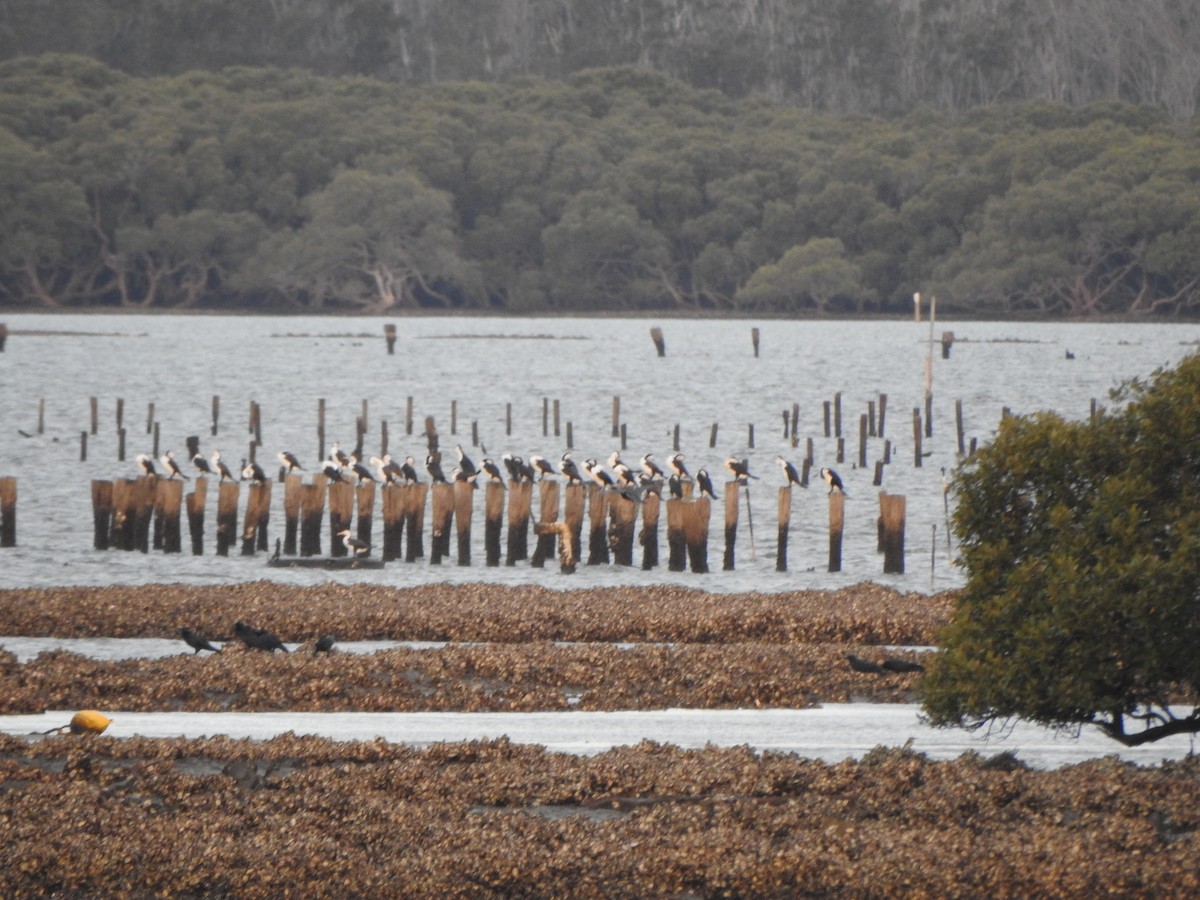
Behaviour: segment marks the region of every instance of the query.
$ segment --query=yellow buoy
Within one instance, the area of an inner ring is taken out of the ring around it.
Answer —
[[[104,732],[112,720],[98,711],[92,710],[83,710],[74,714],[68,726],[72,734],[99,734]]]

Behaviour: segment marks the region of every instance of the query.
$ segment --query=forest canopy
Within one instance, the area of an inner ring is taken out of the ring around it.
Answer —
[[[579,71],[556,83],[530,77],[495,83],[408,84],[357,77],[327,77],[292,69],[235,67],[138,78],[82,56],[45,55],[0,62],[0,304],[10,307],[220,308],[389,311],[421,308],[522,311],[672,310],[767,314],[832,314],[910,310],[913,291],[937,294],[940,306],[968,315],[1200,315],[1200,131],[1150,107],[1111,102],[1080,107],[1037,101],[980,108],[956,116],[924,110],[893,119],[839,117],[753,95],[737,99],[634,66]]]

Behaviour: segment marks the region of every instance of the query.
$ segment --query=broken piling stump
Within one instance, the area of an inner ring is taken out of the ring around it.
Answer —
[[[707,573],[709,569],[707,559],[707,547],[711,514],[711,501],[706,496],[685,504],[683,512],[683,528],[690,570],[695,573]]]
[[[557,531],[546,527],[558,523],[559,491],[559,483],[550,481],[541,481],[539,485],[539,515],[535,529],[537,538],[530,565],[539,568],[544,567],[545,560],[554,554]]]
[[[509,481],[507,550],[506,565],[514,565],[516,561],[528,559],[528,540],[533,484],[527,481],[521,482]]]
[[[185,500],[192,554],[198,556],[203,554],[204,525],[206,501],[207,479],[201,476],[196,479],[192,490],[187,495]]]
[[[792,490],[790,485],[779,488],[777,502],[778,527],[777,534],[776,571],[783,572],[787,571],[787,558],[791,508],[792,502]]]
[[[639,535],[639,543],[642,548],[642,570],[648,570],[655,568],[659,563],[659,550],[658,533],[661,505],[661,498],[659,494],[654,492],[650,492],[645,495],[642,504],[642,525]]]
[[[113,512],[113,482],[104,480],[92,480],[91,485],[94,530],[93,547],[97,550],[107,550],[110,545],[110,534]]]
[[[455,498],[453,485],[445,482],[433,484],[432,491],[432,523],[430,563],[436,565],[441,564],[442,560],[449,555],[450,541],[450,533],[454,512]]]
[[[458,481],[453,485],[454,501],[454,514],[457,538],[457,565],[462,566],[469,566],[471,554],[470,543],[470,535],[473,498],[475,487],[473,483],[464,481]]]

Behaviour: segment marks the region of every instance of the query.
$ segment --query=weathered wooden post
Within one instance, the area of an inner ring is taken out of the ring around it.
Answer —
[[[527,481],[521,482],[509,481],[509,497],[506,565],[514,565],[516,561],[528,558],[528,540],[533,484]]]
[[[428,454],[437,456],[440,461],[439,441],[439,437],[433,416],[426,416],[424,425]]]
[[[955,401],[955,413],[958,453],[961,458],[965,453],[965,440],[963,414],[963,404],[961,398]]]
[[[871,438],[877,436],[876,401],[869,399],[867,412],[868,422],[868,433]]]
[[[7,325],[4,323],[0,323],[0,352],[3,352],[5,346],[7,335]]]
[[[356,486],[354,491],[355,501],[356,528],[355,534],[358,539],[366,543],[369,547],[373,546],[372,534],[373,528],[373,514],[376,485],[374,481],[367,481]]]
[[[823,401],[823,417],[824,437],[828,438],[832,436],[831,416],[832,408],[831,401]]]
[[[707,573],[709,569],[707,559],[707,547],[711,514],[711,501],[705,496],[684,505],[683,512],[683,528],[690,568],[693,573]]]
[[[116,427],[118,431],[123,430],[123,421],[124,399],[119,397],[116,400],[116,412],[115,417]]]
[[[844,521],[844,502],[845,496],[842,492],[838,491],[829,494],[829,553],[828,572],[840,572],[842,560],[842,544]]]
[[[639,534],[639,542],[642,548],[642,570],[649,570],[657,566],[659,562],[658,532],[661,504],[661,496],[655,492],[650,492],[645,495],[642,505],[642,527]]]
[[[95,436],[98,432],[98,398],[94,396],[89,398],[90,414],[90,434]]]
[[[675,423],[673,430],[673,434],[672,447],[674,452],[680,452],[680,423]]]
[[[610,526],[609,541],[615,565],[633,566],[633,550],[638,508],[638,502],[617,493],[609,499]]]
[[[710,428],[709,448],[711,449],[716,447],[718,433],[719,423],[713,422]]]
[[[759,359],[760,339],[760,329],[757,327],[752,327],[751,332],[751,338],[754,357]]]
[[[321,537],[326,495],[326,478],[322,475],[316,475],[311,484],[300,486],[300,555],[304,558],[321,555]]]
[[[429,490],[429,484],[422,482],[407,487],[407,498],[405,502],[405,527],[408,537],[408,544],[405,557],[407,562],[413,562],[417,559],[424,557],[424,547],[423,532],[426,501]]]
[[[118,440],[118,444],[117,457],[118,461],[124,461],[126,457],[126,432],[124,428],[120,428],[117,432]]]
[[[914,452],[914,467],[922,467],[922,461],[923,457],[922,448],[922,435],[921,414],[919,408],[913,408],[913,430]]]
[[[160,423],[156,421],[153,425],[152,452],[153,456],[157,459],[159,457],[160,447]]]
[[[663,332],[661,327],[655,326],[650,329],[650,334],[656,349],[658,358],[665,357],[665,342]]]
[[[549,435],[549,397],[543,397],[542,412],[542,428],[543,436],[546,437]]]
[[[195,557],[203,554],[204,525],[206,501],[207,479],[202,476],[196,478],[192,491],[186,495],[186,508],[192,552]]]
[[[885,419],[887,404],[887,394],[881,392],[878,396],[878,419],[877,436],[884,437],[885,431]]]
[[[107,550],[110,545],[110,529],[112,524],[113,508],[113,482],[104,480],[92,480],[91,485],[94,529],[93,547],[97,550]]]
[[[457,538],[457,565],[462,566],[469,566],[471,561],[470,534],[473,498],[475,487],[471,482],[460,481],[455,483],[453,487],[454,497],[454,514]]]
[[[553,407],[552,411],[553,419],[553,433],[555,437],[560,436],[560,400],[556,397],[553,402]],[[568,438],[568,446],[570,446],[570,438]],[[568,423],[568,432],[570,428]]]
[[[581,556],[582,540],[582,530],[585,502],[584,486],[580,484],[568,484],[564,491],[563,521],[567,526],[571,536],[571,558],[577,562]]]
[[[133,536],[136,513],[134,493],[134,481],[130,479],[117,479],[112,484],[112,513],[109,543],[114,549],[129,551],[134,548],[134,540]]]
[[[880,505],[883,536],[884,574],[903,574],[905,570],[904,555],[904,538],[906,511],[906,498],[902,495],[880,493]]]
[[[612,405],[612,437],[617,438],[619,435],[620,409],[620,399],[619,395],[614,395]]]
[[[501,482],[490,481],[485,484],[485,529],[484,533],[485,567],[499,567],[501,554],[501,537],[506,489]]]
[[[161,548],[166,553],[181,553],[181,526],[180,521],[183,493],[183,482],[172,479],[165,479],[158,482],[158,496],[156,503],[161,511],[162,521],[162,533]]]
[[[610,558],[606,527],[608,507],[608,496],[606,490],[598,484],[589,484],[588,489],[589,544],[589,551],[586,564],[590,566],[610,562]]]
[[[868,418],[867,414],[860,415],[859,430],[858,464],[859,468],[866,468],[867,464],[867,447],[868,425]]]
[[[882,459],[876,460],[874,468],[873,485],[878,487],[882,484],[884,468],[884,463]]]
[[[544,480],[539,483],[539,516],[537,522],[537,539],[531,561],[531,567],[544,568],[545,560],[554,555],[556,532],[545,527],[558,522],[559,483]]]
[[[396,325],[392,323],[386,323],[383,327],[385,337],[387,354],[394,355],[394,348],[396,340]]]
[[[212,419],[211,432],[211,436],[216,436],[218,432],[220,401],[219,395],[213,395],[211,403],[211,415]]]
[[[954,340],[954,331],[943,331],[941,337],[942,359],[949,359],[951,355],[951,350]]]
[[[792,404],[791,421],[791,429],[790,438],[791,446],[795,447],[798,443],[798,432],[799,406],[798,402]]]
[[[687,547],[683,522],[684,507],[688,504],[683,500],[676,498],[666,500],[667,522],[668,570],[672,572],[683,572],[686,568],[686,553]]]
[[[512,430],[512,402],[506,402],[505,407],[505,432],[506,436],[511,436]]]
[[[87,459],[87,454],[88,432],[84,430],[81,431],[80,448],[80,461],[84,463]]]
[[[384,484],[381,489],[381,502],[383,522],[382,550],[381,556],[384,561],[391,561],[401,558],[404,520],[404,501],[407,495],[407,485]]]
[[[406,406],[405,421],[406,435],[412,435],[414,428],[414,399],[410,394],[406,399]]]
[[[297,554],[297,540],[299,528],[303,485],[302,475],[292,473],[284,476],[284,495],[285,531],[282,551],[284,555],[293,556]]]
[[[340,481],[329,485],[328,492],[328,514],[330,534],[330,557],[345,557],[349,552],[339,534],[350,527],[354,503],[354,485],[344,481]]]
[[[257,532],[264,502],[269,503],[269,488],[270,482],[249,484],[242,529],[241,556],[254,556],[256,546]]]
[[[237,520],[240,485],[236,482],[223,481],[219,482],[216,537],[216,552],[218,556],[228,556],[229,548],[236,538],[237,532]]]
[[[450,435],[457,435],[457,399],[451,399],[450,418]]]
[[[834,420],[834,436],[839,438],[843,437],[842,424],[842,396],[841,392],[836,392],[834,396],[833,406]]]
[[[16,518],[17,484],[15,477],[2,477],[0,481],[0,548],[16,547]]]
[[[735,569],[735,546],[740,502],[740,486],[736,480],[725,483],[725,543],[722,570],[730,571]]]
[[[38,410],[38,415],[37,434],[44,434],[45,426],[45,399],[39,399]]]
[[[450,533],[454,512],[455,500],[454,485],[445,482],[434,484],[432,488],[432,528],[430,564],[439,565],[445,557],[449,555]]]
[[[787,557],[792,497],[792,491],[791,486],[779,487],[777,502],[778,527],[777,538],[776,571],[783,572],[787,571]]]
[[[136,500],[136,516],[134,532],[134,537],[136,549],[143,553],[148,553],[151,546],[151,533],[154,515],[158,479],[153,476],[143,476],[138,478],[134,486],[134,493]]]

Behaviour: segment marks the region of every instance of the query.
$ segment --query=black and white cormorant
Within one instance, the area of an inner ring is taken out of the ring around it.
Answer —
[[[447,483],[447,479],[440,464],[440,460],[433,453],[426,456],[426,469],[433,483],[438,484],[443,484]]]
[[[459,463],[458,468],[462,471],[465,476],[464,480],[473,480],[479,471],[477,467],[474,463],[464,452],[460,444],[456,444],[454,449]]]
[[[637,475],[638,486],[644,494],[654,494],[660,497],[662,496],[663,479],[660,477],[655,477],[646,472],[642,472]]]
[[[614,481],[618,487],[637,487],[637,478],[631,467],[622,461],[618,452],[614,451],[609,458],[609,467],[612,469]]]
[[[222,461],[219,449],[214,449],[212,453],[210,462],[214,473],[218,475],[220,481],[236,481],[232,472],[226,464]]]
[[[664,478],[665,474],[661,468],[656,462],[652,453],[647,453],[641,457],[640,462],[641,467],[644,473],[651,478],[658,479]]]
[[[334,442],[331,447],[330,454],[330,460],[335,462],[342,468],[348,467],[350,463],[350,458],[345,452],[341,450],[338,442]]]
[[[213,469],[208,460],[201,453],[197,452],[192,458],[193,465],[201,475],[211,475],[215,474]]]
[[[367,542],[356,537],[348,529],[338,532],[338,536],[342,538],[343,544],[353,557],[362,557],[368,555],[371,545]]]
[[[477,485],[478,471],[473,474],[467,474],[462,468],[455,466],[449,477],[450,482],[469,484],[472,489],[476,489]]]
[[[510,480],[518,484],[528,482],[535,481],[536,474],[531,465],[527,464],[521,456],[509,453],[505,453],[502,457],[502,462],[509,474]]]
[[[499,483],[503,488],[504,484],[504,476],[499,467],[495,464],[493,460],[485,457],[481,462],[481,468],[482,474],[485,474],[490,482]]]
[[[361,462],[357,455],[351,454],[349,458],[350,462],[349,468],[355,477],[357,484],[361,486],[365,481],[375,482],[376,479],[367,466]]]
[[[829,493],[839,492],[844,494],[844,486],[842,480],[837,472],[827,467],[823,467],[820,471],[821,476],[825,481],[829,488]]]
[[[695,478],[697,489],[700,497],[707,496],[713,499],[718,499],[713,489],[712,481],[706,468],[700,468],[697,472]]]
[[[303,467],[299,463],[297,457],[290,451],[285,450],[278,453],[278,458],[288,474],[298,471],[303,471]]]
[[[726,459],[724,464],[726,468],[733,476],[735,481],[741,484],[745,484],[749,478],[758,478],[748,472],[748,459],[731,456]]]
[[[341,466],[337,464],[335,460],[331,458],[322,465],[322,472],[331,484],[335,484],[344,481],[344,471]]]
[[[682,479],[676,474],[672,474],[668,479],[667,483],[670,497],[674,499],[682,499],[683,493]]]
[[[682,480],[689,480],[691,477],[684,463],[685,457],[683,453],[675,453],[669,460],[669,465],[673,472]]]
[[[615,483],[612,476],[598,464],[597,460],[593,458],[589,458],[584,461],[583,467],[584,471],[591,479],[595,483],[604,488],[614,487]]]
[[[803,487],[799,474],[795,466],[779,454],[775,460],[783,472],[788,488],[794,485]]]
[[[168,478],[173,478],[178,477],[184,480],[191,480],[180,468],[174,459],[173,451],[169,450],[159,459],[168,473]]]
[[[543,457],[539,455],[532,455],[530,458],[530,465],[540,481],[546,477],[558,474],[551,463]]]
[[[266,482],[267,478],[266,474],[260,465],[252,461],[248,462],[244,461],[241,473],[242,480],[248,480],[255,484],[262,484]]]
[[[561,474],[568,479],[568,485],[573,484],[581,484],[583,480],[582,474],[572,457],[570,452],[566,452],[561,457],[560,464]]]
[[[373,455],[368,458],[368,464],[376,469],[377,479],[381,484],[394,484],[399,478],[398,474],[399,466],[395,465],[395,472],[389,469],[389,464],[393,465],[390,454],[382,457]]]
[[[150,454],[143,453],[136,455],[136,461],[145,476],[159,477],[159,474],[154,464],[154,460]]]
[[[415,484],[421,481],[415,468],[415,459],[411,456],[407,456],[405,461],[400,467],[401,476],[406,483]]]

